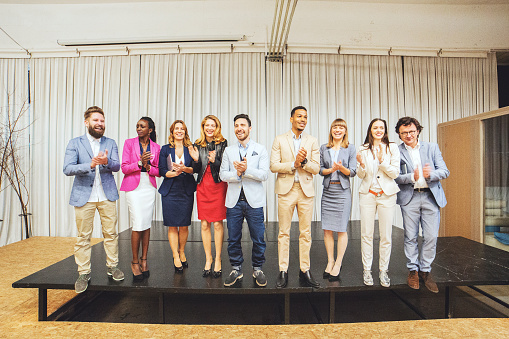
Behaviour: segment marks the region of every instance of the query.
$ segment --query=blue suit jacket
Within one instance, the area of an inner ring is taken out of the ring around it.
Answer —
[[[101,181],[106,198],[111,201],[116,201],[119,197],[115,180],[112,172],[117,172],[120,168],[120,164],[117,145],[114,140],[103,136],[100,140],[100,152],[108,151],[108,165],[100,165],[95,168],[90,168],[91,161],[94,156],[88,139],[86,134],[79,137],[73,138],[67,146],[65,154],[63,171],[66,176],[75,176],[74,180],[69,203],[73,206],[80,207],[86,204],[90,197],[96,173],[96,168],[99,168]]]
[[[430,176],[426,181],[439,207],[443,208],[447,203],[447,201],[442,187],[439,181],[448,177],[450,173],[443,159],[438,144],[420,141],[420,149],[421,165],[423,168],[425,164],[429,164],[433,170]],[[404,144],[405,143],[399,144],[400,156],[400,174],[395,180],[400,189],[397,196],[397,204],[404,206],[410,202],[414,192],[414,186],[411,179],[413,175],[414,167],[411,157]]]
[[[246,156],[247,162],[247,168],[242,178],[238,177],[237,172],[233,164],[234,161],[240,161],[240,156],[238,143],[228,147],[224,151],[220,169],[220,176],[221,180],[228,183],[226,199],[225,204],[227,208],[232,208],[237,204],[242,187],[247,201],[252,208],[264,207],[266,204],[266,194],[262,182],[267,180],[269,171],[269,158],[267,150],[260,144],[250,141]]]
[[[173,163],[175,160],[175,148],[171,147],[167,144],[162,147],[159,156],[159,175],[164,178],[164,179],[158,190],[161,195],[165,196],[169,194],[175,178],[169,178],[165,176],[168,171],[167,159],[170,155]],[[197,185],[193,175],[188,173],[183,172],[178,176],[183,178],[185,181],[186,193],[190,195],[194,193]],[[192,167],[192,159],[187,148],[188,147],[184,147],[184,165],[187,167]]]
[[[338,171],[340,179],[342,189],[350,188],[350,177],[354,177],[356,175],[357,169],[356,150],[354,145],[350,143],[347,149],[341,148],[339,151],[338,158],[342,163],[342,165],[350,170],[350,175],[348,176],[344,175],[342,172]],[[331,168],[333,163],[330,154],[327,144],[323,144],[320,148],[320,175],[324,176],[323,185],[327,189],[330,185],[331,177],[332,174],[327,175],[323,175],[323,170]]]

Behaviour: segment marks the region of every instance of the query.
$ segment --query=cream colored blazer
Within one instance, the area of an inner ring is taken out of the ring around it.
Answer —
[[[362,181],[359,187],[359,193],[369,193],[369,191],[374,175],[376,175],[379,183],[386,195],[391,195],[396,194],[400,190],[395,181],[399,174],[400,154],[398,147],[395,143],[389,143],[389,152],[386,151],[386,147],[383,147],[384,154],[382,163],[379,164],[377,173],[374,173],[373,155],[371,151],[364,145],[360,147],[359,151],[362,155],[363,161],[366,165],[364,169],[357,163],[357,175]]]
[[[296,158],[296,154],[294,150],[293,135],[291,130],[284,134],[276,136],[272,146],[270,161],[270,169],[273,173],[277,173],[277,177],[275,185],[275,194],[285,194],[289,192],[294,183],[295,171],[298,170],[300,184],[304,193],[307,197],[311,197],[315,195],[313,180],[313,175],[319,174],[320,166],[319,161],[320,157],[319,150],[319,145],[317,139],[303,132],[302,137],[301,145],[307,152],[307,162],[303,167],[291,170]]]

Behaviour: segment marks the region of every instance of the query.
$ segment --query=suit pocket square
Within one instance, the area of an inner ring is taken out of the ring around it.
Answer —
[[[259,154],[255,151],[253,151],[252,156],[255,156]]]

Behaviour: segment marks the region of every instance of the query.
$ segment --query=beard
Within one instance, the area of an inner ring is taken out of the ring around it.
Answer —
[[[92,126],[89,126],[88,129],[89,134],[96,139],[97,139],[101,138],[104,134],[105,129],[104,128],[100,131],[98,131],[92,128]]]

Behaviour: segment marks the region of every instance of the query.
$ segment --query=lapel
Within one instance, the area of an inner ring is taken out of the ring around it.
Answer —
[[[406,148],[404,143],[402,143],[400,149],[400,153],[401,157],[404,161],[404,162],[408,164],[410,168],[408,170],[409,172],[413,172],[414,170],[414,165],[409,153],[407,149]]]
[[[176,161],[175,158],[176,160],[175,153],[175,149],[174,147],[170,147],[170,155],[173,163],[174,162]]]
[[[295,151],[294,149],[293,136],[293,132],[290,130],[286,135],[287,141],[292,154],[294,160],[296,157]],[[301,145],[302,147],[302,143],[301,141]]]
[[[106,139],[103,135],[103,137],[101,137],[100,142],[100,149],[99,151],[104,153],[104,152],[106,148]]]
[[[330,148],[326,147],[325,150],[323,157],[324,157],[324,161],[326,166],[326,168],[330,168],[332,165],[332,160],[330,156]]]
[[[183,149],[184,161],[184,165],[189,167],[190,165],[190,157],[189,150],[184,145]]]
[[[91,159],[94,157],[93,152],[90,145],[90,141],[88,139],[86,134],[82,136],[81,136],[80,140],[82,144],[88,153]]]
[[[422,166],[423,166],[427,163],[431,163],[428,158],[427,155],[427,151],[428,145],[423,142],[420,142],[420,147],[419,152],[421,160]]]

